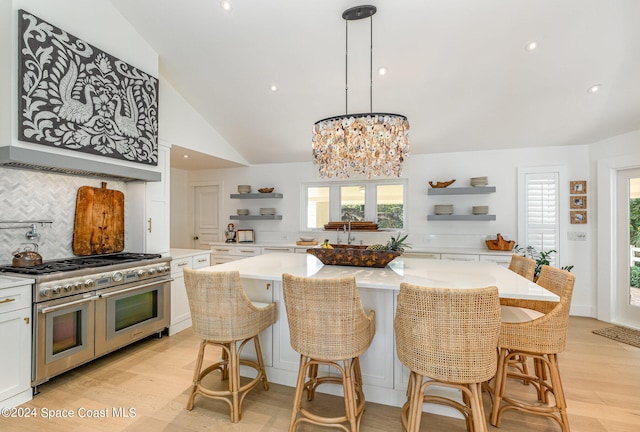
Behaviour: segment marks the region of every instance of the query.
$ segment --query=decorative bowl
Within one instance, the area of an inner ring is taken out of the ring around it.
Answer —
[[[262,215],[274,215],[276,211],[276,209],[274,208],[260,208],[259,212],[261,216]]]
[[[237,214],[240,215],[249,215],[249,210],[247,209],[237,209]]]
[[[251,186],[249,185],[238,185],[237,189],[238,191],[238,193],[243,194],[250,193],[251,191]]]
[[[315,238],[313,237],[299,237],[300,241],[307,242],[311,242],[315,240]]]
[[[258,189],[258,192],[263,193],[272,193],[274,191],[274,187],[271,187],[267,188],[262,188]]]
[[[360,267],[373,267],[380,268],[384,267],[397,257],[401,255],[401,252],[388,250],[375,250],[348,248],[322,249],[321,248],[307,249],[307,253],[314,255],[325,265],[359,266]]]

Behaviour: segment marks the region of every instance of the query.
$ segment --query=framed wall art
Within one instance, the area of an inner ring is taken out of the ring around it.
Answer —
[[[570,223],[573,224],[586,224],[587,222],[587,213],[586,211],[582,211],[574,210],[575,211],[570,211]]]
[[[158,165],[158,79],[25,11],[19,10],[19,80],[18,137],[21,141],[151,165]]]
[[[573,209],[586,209],[587,207],[587,196],[583,196],[577,195],[579,196],[570,196],[570,208]]]
[[[570,194],[587,194],[587,182],[583,180],[584,181],[571,181],[570,184]]]

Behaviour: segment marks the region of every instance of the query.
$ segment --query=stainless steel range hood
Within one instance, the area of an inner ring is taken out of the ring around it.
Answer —
[[[161,172],[125,166],[105,162],[101,162],[48,152],[33,150],[15,146],[0,147],[0,166],[12,168],[90,177],[96,177],[124,181],[161,181]]]

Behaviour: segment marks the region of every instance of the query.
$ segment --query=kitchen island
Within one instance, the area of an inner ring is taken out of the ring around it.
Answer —
[[[340,277],[354,275],[365,310],[374,309],[376,313],[376,334],[369,350],[360,357],[366,399],[373,402],[396,406],[400,406],[406,401],[406,388],[409,372],[399,361],[396,355],[393,325],[397,293],[402,282],[435,287],[447,287],[459,289],[497,286],[501,297],[560,301],[556,295],[505,268],[490,262],[466,262],[399,257],[384,268],[377,268],[323,265],[317,258],[308,254],[282,253],[271,253],[212,266],[207,269],[218,271],[238,270],[250,299],[263,302],[275,301],[278,305],[278,317],[276,323],[261,334],[261,343],[269,381],[290,386],[295,386],[300,357],[290,346],[288,325],[282,292],[282,273],[308,277]],[[429,406],[428,410],[435,413],[458,416],[457,412],[444,406]],[[341,395],[341,389],[333,386],[320,386],[319,391]]]

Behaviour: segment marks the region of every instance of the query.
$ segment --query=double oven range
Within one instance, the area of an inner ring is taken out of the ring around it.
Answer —
[[[38,266],[26,267],[0,266],[0,272],[35,279],[33,290],[32,385],[36,394],[36,386],[59,374],[157,332],[160,337],[170,323],[170,258],[154,254],[120,253],[47,261]]]

